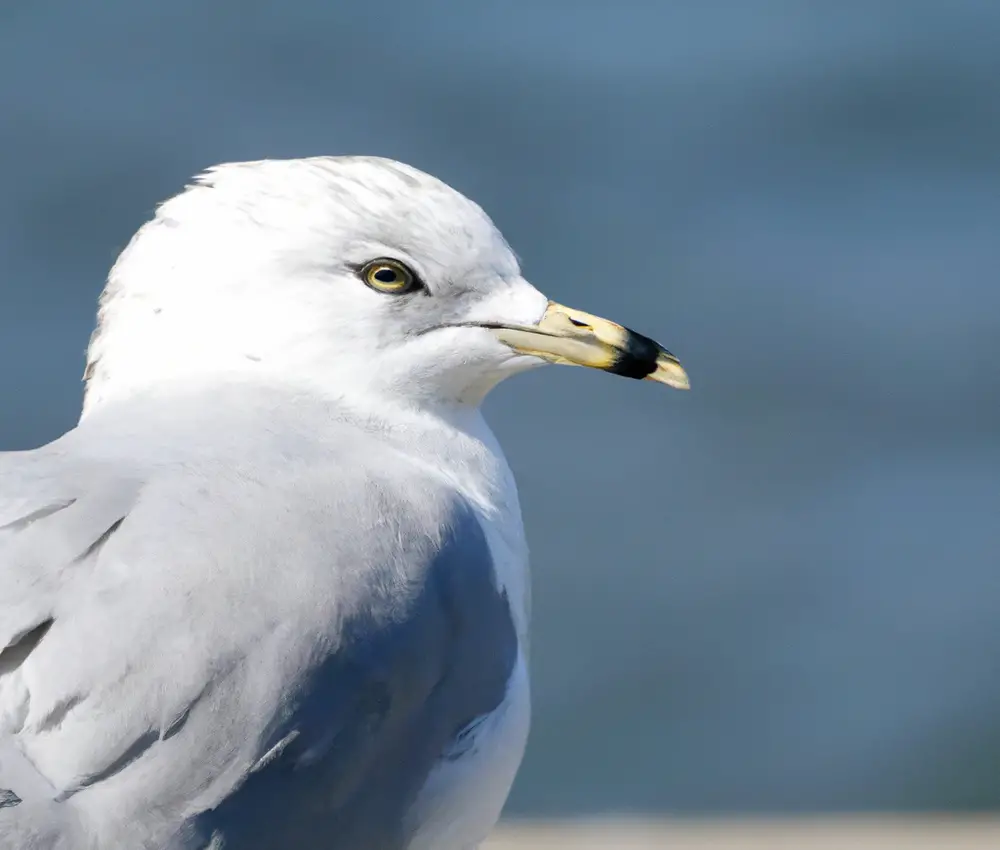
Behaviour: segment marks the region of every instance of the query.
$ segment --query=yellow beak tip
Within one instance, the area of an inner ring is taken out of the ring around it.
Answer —
[[[659,360],[655,370],[647,376],[646,380],[658,382],[679,390],[690,390],[690,379],[683,367],[674,360]]]

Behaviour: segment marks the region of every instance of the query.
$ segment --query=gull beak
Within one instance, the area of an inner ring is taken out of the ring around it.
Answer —
[[[687,374],[676,357],[652,339],[605,319],[550,301],[538,324],[529,326],[491,324],[486,326],[505,344],[519,353],[533,356],[555,363],[590,367],[633,378],[655,381],[677,389],[688,389],[690,385]]]

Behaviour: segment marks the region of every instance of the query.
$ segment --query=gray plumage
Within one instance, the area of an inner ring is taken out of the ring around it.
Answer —
[[[93,839],[76,809],[89,795],[114,794],[125,804],[158,813],[107,846],[200,849],[224,838],[226,848],[268,850],[294,846],[380,850],[403,848],[420,815],[409,809],[436,762],[462,747],[462,732],[502,702],[518,648],[507,599],[499,589],[480,520],[458,494],[376,437],[345,421],[318,444],[296,422],[347,419],[337,409],[279,396],[204,395],[194,392],[161,408],[147,399],[96,414],[56,443],[33,452],[0,455],[0,641],[0,694],[7,706],[21,698],[19,710],[6,712],[0,740],[23,743],[42,757],[70,749],[72,769],[55,778],[56,788],[0,755],[0,785],[23,801],[0,811],[0,846],[5,850],[90,847]],[[140,461],[129,450],[138,436],[161,447],[153,461]],[[261,442],[261,430],[286,436]],[[225,433],[225,446],[203,437]]]

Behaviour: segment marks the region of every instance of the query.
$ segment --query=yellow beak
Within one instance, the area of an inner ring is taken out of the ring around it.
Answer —
[[[533,326],[493,325],[488,328],[504,343],[520,353],[534,356],[556,363],[590,367],[637,379],[651,380],[679,389],[688,389],[690,384],[687,374],[675,356],[653,340],[608,320],[550,301],[541,319]]]

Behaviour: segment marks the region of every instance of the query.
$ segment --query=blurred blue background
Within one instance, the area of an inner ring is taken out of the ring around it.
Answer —
[[[534,732],[509,815],[890,809],[988,809],[1000,801],[1000,5],[976,0],[593,2],[566,0],[320,2],[40,0],[0,8],[0,446],[41,445],[75,424],[84,352],[104,274],[133,231],[194,173],[219,160],[366,152],[402,159],[441,177],[484,205],[522,257],[528,277],[552,297],[654,334],[683,358],[695,386],[688,395],[577,370],[540,370],[503,386],[487,406],[519,480],[535,569]]]

